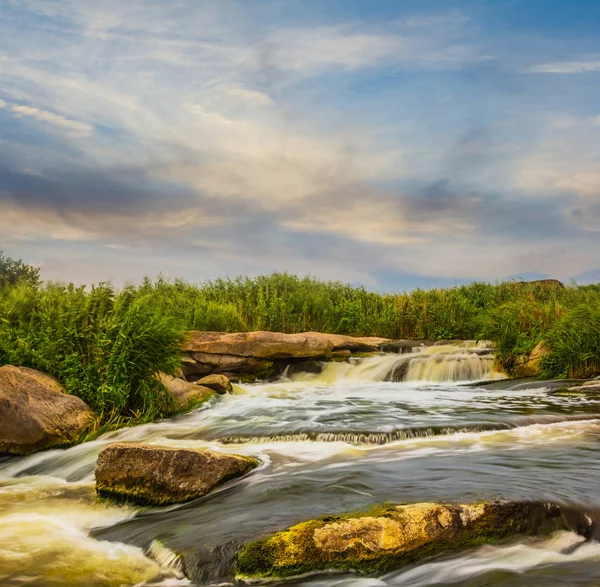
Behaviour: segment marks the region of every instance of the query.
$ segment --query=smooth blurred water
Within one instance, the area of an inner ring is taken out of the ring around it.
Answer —
[[[0,585],[79,585],[190,584],[176,572],[155,561],[158,545],[180,555],[192,585],[230,584],[235,553],[242,543],[311,517],[367,507],[383,501],[404,502],[456,500],[463,502],[492,498],[543,499],[574,504],[592,513],[600,508],[600,404],[585,399],[552,397],[545,389],[491,390],[451,382],[382,382],[380,357],[358,370],[336,367],[337,375],[297,375],[295,381],[246,386],[193,413],[167,421],[113,432],[85,445],[0,461]],[[596,585],[600,583],[600,545],[593,542],[577,547],[578,536],[563,533],[542,539],[517,539],[505,544],[472,549],[430,561],[381,577],[329,575],[288,583],[298,585],[380,586],[482,585]],[[217,450],[256,456],[264,463],[258,470],[206,497],[177,507],[147,509],[115,506],[96,499],[93,492],[93,469],[97,453],[114,441],[150,443]]]

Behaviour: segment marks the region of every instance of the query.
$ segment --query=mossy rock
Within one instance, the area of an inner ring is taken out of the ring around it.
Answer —
[[[246,544],[239,553],[236,562],[236,578],[241,579],[253,579],[296,576],[324,570],[357,571],[369,573],[381,573],[444,551],[495,541],[516,534],[545,534],[558,530],[574,530],[588,537],[592,534],[595,522],[583,514],[566,510],[556,505],[539,502],[482,502],[468,505],[425,503],[406,505],[383,505],[364,513],[325,517],[301,523],[267,538]]]

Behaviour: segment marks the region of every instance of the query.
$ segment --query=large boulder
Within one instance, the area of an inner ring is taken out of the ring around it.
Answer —
[[[36,451],[74,443],[92,422],[93,413],[81,399],[67,394],[56,378],[47,374],[27,368],[5,365],[0,368],[0,453],[17,454],[28,454]]]
[[[239,333],[231,333],[190,331],[182,350],[193,353],[204,353],[222,355],[229,355],[264,359],[311,358],[327,356],[333,349],[334,345],[328,338],[310,333],[302,334],[287,334],[263,331]]]
[[[551,352],[545,342],[542,341],[534,348],[528,356],[524,357],[524,359],[515,369],[514,375],[518,377],[539,377],[542,373],[542,359]]]
[[[236,575],[238,579],[254,579],[290,576],[329,569],[385,572],[397,567],[446,550],[487,542],[515,534],[543,534],[558,530],[573,530],[589,538],[593,532],[596,522],[584,514],[566,510],[556,505],[537,502],[482,502],[468,505],[456,505],[432,503],[380,506],[367,513],[325,517],[302,523],[264,539],[246,544],[237,556]]]
[[[169,392],[173,400],[176,411],[187,411],[197,407],[210,399],[215,395],[215,391],[208,387],[191,383],[179,378],[174,377],[161,373],[159,379]]]
[[[184,502],[203,496],[227,481],[245,474],[257,466],[258,461],[249,457],[206,451],[192,450],[141,444],[112,444],[102,451],[97,460],[95,472],[97,493],[104,497],[148,505],[158,505]]]
[[[195,384],[211,389],[217,393],[222,395],[233,391],[233,387],[231,382],[227,376],[220,374],[213,374],[202,378],[196,381]]]

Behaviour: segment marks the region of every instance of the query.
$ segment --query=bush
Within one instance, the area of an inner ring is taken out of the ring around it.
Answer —
[[[84,287],[53,285],[40,289],[21,284],[0,291],[0,363],[29,366],[57,376],[68,392],[81,398],[106,422],[114,418],[131,418],[149,420],[171,407],[171,398],[155,376],[159,371],[174,374],[180,363],[179,346],[185,334],[185,325],[157,308],[152,298],[129,287],[117,294],[109,285],[99,285],[86,292]]]

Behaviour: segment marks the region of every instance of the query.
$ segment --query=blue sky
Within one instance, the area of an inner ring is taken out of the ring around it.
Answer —
[[[421,1],[373,0],[196,0],[176,1],[0,0],[0,251],[41,265],[44,278],[91,282],[110,279],[119,284],[162,273],[195,281],[221,276],[252,275],[280,270],[358,283],[385,290],[499,279],[518,274],[600,282],[600,2],[568,0]]]

